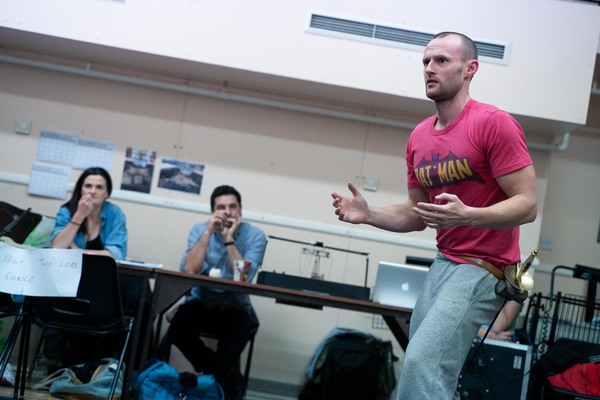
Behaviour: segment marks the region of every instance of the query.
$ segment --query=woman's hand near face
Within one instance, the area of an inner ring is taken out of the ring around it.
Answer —
[[[94,206],[94,200],[91,194],[84,194],[79,201],[78,206],[76,213],[79,216],[84,219],[88,216],[89,216]]]

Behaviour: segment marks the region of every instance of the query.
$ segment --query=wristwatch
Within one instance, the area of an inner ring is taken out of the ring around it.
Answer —
[[[230,242],[225,242],[224,245],[226,247],[231,245],[235,245],[235,242],[233,241],[228,241]]]

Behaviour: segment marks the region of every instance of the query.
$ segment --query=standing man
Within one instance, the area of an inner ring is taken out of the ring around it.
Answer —
[[[180,306],[172,319],[168,334],[171,341],[192,364],[196,372],[213,374],[231,399],[239,398],[241,387],[241,374],[235,367],[237,361],[259,323],[248,294],[205,288],[197,286],[190,291],[184,304]],[[252,281],[263,260],[268,237],[259,229],[242,220],[242,206],[240,193],[233,187],[224,185],[215,188],[211,196],[211,215],[208,221],[195,225],[189,234],[187,249],[184,254],[179,269],[190,274],[215,275],[232,280],[234,276],[233,270],[236,259],[250,262],[250,269],[245,277],[246,282]],[[218,347],[215,353],[207,347],[199,336],[199,332],[219,332]]]
[[[502,269],[520,260],[519,225],[534,221],[538,212],[534,170],[521,126],[511,116],[495,107],[475,101],[469,97],[469,85],[479,66],[476,45],[465,35],[453,32],[445,32],[435,35],[425,48],[423,60],[426,95],[435,102],[436,114],[420,123],[413,131],[407,145],[408,198],[406,202],[385,207],[371,207],[352,183],[347,184],[352,197],[332,193],[334,209],[340,220],[356,224],[363,223],[394,232],[420,231],[428,227],[436,229],[438,253],[431,267],[411,318],[409,344],[406,351],[397,393],[397,400],[458,399],[457,385],[460,371],[480,326],[491,321],[503,302],[503,298],[495,293],[495,285],[503,276]]]

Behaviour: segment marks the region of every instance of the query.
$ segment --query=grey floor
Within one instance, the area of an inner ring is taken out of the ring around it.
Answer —
[[[282,395],[278,395],[261,392],[252,391],[252,390],[247,393],[247,395],[246,400],[297,400],[297,397],[291,397]]]
[[[284,400],[293,399],[297,400],[301,388],[297,385],[281,383],[269,380],[253,378],[251,376],[246,400]]]

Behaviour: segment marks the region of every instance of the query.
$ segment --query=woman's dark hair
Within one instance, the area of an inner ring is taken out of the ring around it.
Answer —
[[[214,211],[215,199],[220,196],[227,195],[234,195],[236,198],[240,206],[242,205],[240,193],[236,189],[231,186],[225,185],[217,187],[213,190],[210,201],[211,211]]]
[[[79,201],[82,196],[82,187],[85,180],[88,176],[95,175],[100,175],[105,179],[107,188],[108,195],[110,196],[112,191],[112,181],[110,176],[108,172],[104,169],[100,167],[90,167],[83,171],[76,183],[71,199],[67,202],[62,205],[68,208],[72,216],[76,212],[78,205]],[[80,229],[81,232],[85,232],[85,225],[86,224],[82,223]]]

